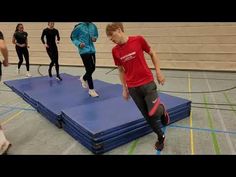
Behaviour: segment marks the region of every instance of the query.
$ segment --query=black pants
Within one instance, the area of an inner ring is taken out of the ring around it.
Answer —
[[[54,47],[52,47],[46,48],[48,55],[50,58],[51,62],[49,66],[49,72],[51,73],[52,68],[54,65],[55,63],[56,74],[59,75],[59,70],[58,55],[58,50],[56,46]]]
[[[19,70],[23,62],[23,56],[24,56],[26,63],[26,68],[28,72],[29,70],[29,55],[28,48],[26,47],[22,47],[16,46],[16,50],[19,60],[18,64],[18,68]]]
[[[128,89],[130,95],[146,120],[153,130],[158,136],[158,138],[163,136],[164,133],[163,132],[161,129],[161,116],[163,115],[164,111],[162,107],[161,106],[157,107],[156,111],[155,112],[152,116],[149,116],[149,114],[152,110],[158,97],[157,88],[157,87],[154,81],[149,83],[138,87],[130,88]]]
[[[82,54],[80,55],[82,59],[83,63],[85,67],[86,72],[84,76],[83,77],[84,80],[88,82],[89,89],[94,89],[93,81],[92,76],[92,74],[95,70],[96,62],[96,58],[95,53],[91,53],[93,54]]]

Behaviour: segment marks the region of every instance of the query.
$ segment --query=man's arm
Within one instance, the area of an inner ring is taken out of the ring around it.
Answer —
[[[2,39],[0,39],[0,49],[4,59],[3,61],[3,65],[6,66],[8,66],[8,51],[5,41]]]
[[[150,52],[148,53],[150,56],[152,60],[152,62],[154,65],[156,72],[156,76],[159,84],[163,85],[165,81],[165,77],[164,76],[161,72],[160,67],[160,62],[159,58],[155,52],[151,49],[150,48]]]
[[[129,94],[127,86],[124,75],[124,68],[122,66],[118,66],[119,76],[122,86],[123,90],[123,93],[122,94],[124,99],[127,100],[129,99]]]

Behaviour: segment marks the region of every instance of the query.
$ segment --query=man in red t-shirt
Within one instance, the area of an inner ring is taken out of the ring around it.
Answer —
[[[150,47],[146,41],[142,36],[126,36],[124,32],[124,28],[122,23],[109,23],[106,28],[106,33],[109,39],[117,45],[112,49],[112,53],[114,60],[115,64],[118,68],[120,78],[123,88],[123,94],[124,99],[128,100],[130,95],[146,120],[153,130],[157,135],[158,140],[155,144],[155,148],[158,150],[162,150],[164,146],[164,142],[165,138],[164,133],[161,129],[161,123],[165,125],[169,124],[170,119],[168,114],[165,110],[164,105],[160,101],[157,91],[157,87],[154,81],[154,78],[152,73],[148,66],[144,57],[144,52],[149,54],[155,67],[156,75],[159,84],[163,85],[165,81],[164,75],[161,72],[159,59],[154,51]]]

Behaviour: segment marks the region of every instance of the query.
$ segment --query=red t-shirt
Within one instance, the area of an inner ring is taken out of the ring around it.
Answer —
[[[116,45],[112,50],[113,57],[114,59],[115,65],[119,66],[123,66],[124,70],[126,83],[129,88],[134,87],[140,86],[148,83],[154,80],[152,73],[148,66],[144,57],[144,51],[149,54],[150,50],[150,47],[143,37],[141,36],[130,36],[125,44],[121,45]]]

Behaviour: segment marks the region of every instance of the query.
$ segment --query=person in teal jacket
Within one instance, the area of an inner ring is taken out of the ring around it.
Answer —
[[[96,41],[98,37],[98,32],[97,28],[95,24],[91,22],[81,22],[75,26],[70,36],[73,43],[78,49],[78,51],[82,59],[83,63],[85,67],[86,73],[82,76],[80,78],[81,83],[83,88],[89,88],[89,95],[93,97],[99,97],[98,93],[94,90],[94,86],[93,82],[92,75],[95,70],[96,64],[96,50],[94,44]]]

